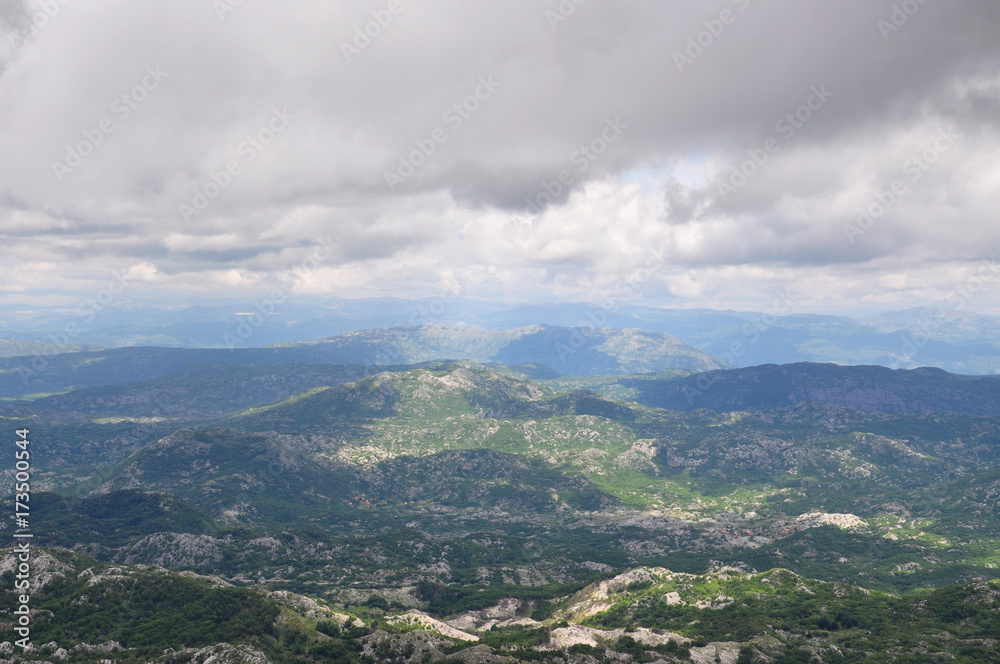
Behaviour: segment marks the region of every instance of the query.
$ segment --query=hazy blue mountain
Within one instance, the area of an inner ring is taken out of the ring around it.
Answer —
[[[279,346],[221,349],[133,347],[87,352],[65,353],[44,357],[20,357],[0,358],[0,397],[10,397],[53,393],[66,390],[151,380],[196,365],[280,365],[296,363],[375,365],[386,366],[415,364],[431,360],[460,359],[515,365],[542,364],[562,374],[590,375],[616,373],[658,372],[669,368],[701,371],[726,366],[721,362],[669,335],[631,330],[600,329],[587,334],[568,328],[537,326],[507,330],[456,328],[430,325],[421,327],[391,328],[354,332],[318,341],[283,344]]]
[[[515,365],[537,364],[547,366],[564,375],[589,375],[654,372],[670,369],[706,370],[725,366],[722,362],[668,334],[644,332],[640,330],[600,328],[581,331],[572,328],[540,325],[504,330],[481,329],[428,325],[420,327],[393,328],[350,333],[321,341],[315,345],[350,356],[371,356],[383,358],[383,364],[413,364],[430,360],[459,359]]]
[[[277,401],[309,389],[354,381],[371,375],[375,369],[358,365],[303,363],[281,364],[223,364],[213,363],[189,365],[166,375],[148,380],[77,389],[67,393],[24,400],[0,401],[0,413],[9,417],[24,417],[36,415],[50,422],[83,422],[99,419],[164,417],[183,422],[214,418],[261,403]]]
[[[957,375],[934,368],[895,370],[877,366],[845,366],[811,363],[796,363],[785,365],[770,365],[710,372],[677,378],[654,379],[626,378],[618,382],[637,390],[636,400],[648,406],[684,411],[702,408],[723,411],[754,410],[776,408],[803,402],[822,403],[856,409],[904,413],[946,412],[986,416],[1000,416],[1000,377]]]
[[[137,347],[60,354],[42,358],[30,357],[0,358],[0,396],[8,397],[59,392],[68,390],[143,381],[165,376],[188,367],[211,364],[226,365],[260,364],[281,365],[297,363],[333,364],[372,363],[372,358],[353,358],[332,347],[306,347],[226,349],[201,349]]]
[[[335,298],[288,298],[274,306],[261,302],[231,300],[182,309],[128,304],[101,311],[91,319],[59,309],[0,308],[0,338],[8,338],[9,356],[18,347],[30,352],[62,352],[92,345],[113,348],[129,345],[204,348],[261,346],[317,340],[352,332],[391,327],[437,326],[503,330],[539,325],[592,330],[595,326],[669,334],[737,367],[805,361],[879,365],[902,369],[933,365],[956,373],[991,374],[1000,372],[1000,318],[952,310],[920,308],[862,316],[821,315],[797,311],[793,301],[776,295],[774,301],[759,311],[723,311],[703,309],[666,309],[622,303],[611,311],[581,301],[526,305],[472,300],[444,292],[440,297],[415,300],[380,298],[350,300]],[[70,322],[82,330],[70,339],[59,333]],[[43,347],[22,345],[33,340],[41,342]]]

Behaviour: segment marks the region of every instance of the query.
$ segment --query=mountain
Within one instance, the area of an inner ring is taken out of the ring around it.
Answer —
[[[20,357],[0,358],[0,397],[39,396],[79,389],[145,381],[166,376],[190,367],[210,365],[285,365],[297,363],[320,364],[373,364],[371,357],[354,358],[340,353],[331,347],[294,346],[285,348],[201,349],[138,347],[71,353],[62,353],[45,357]]]
[[[43,341],[31,340],[24,340],[13,338],[4,338],[0,337],[0,357],[11,357],[30,356],[47,352],[51,352],[51,344],[48,344]],[[98,350],[96,346],[87,346],[71,344],[62,345],[58,350],[60,352],[77,352],[85,350]]]
[[[628,329],[621,330],[606,328],[582,330],[572,328],[540,325],[504,330],[479,329],[428,325],[420,327],[394,328],[350,333],[317,342],[316,346],[349,356],[383,357],[381,364],[414,364],[431,360],[458,359],[514,365],[534,364],[548,366],[561,374],[578,375],[655,372],[667,369],[705,370],[724,367],[723,363],[667,334]]]
[[[117,466],[92,492],[97,494],[126,489],[138,489],[168,493],[219,519],[239,520],[248,518],[273,523],[308,518],[329,520],[346,506],[351,487],[345,474],[317,465],[295,450],[292,442],[275,435],[250,434],[223,429],[197,430],[181,429],[166,437],[142,448]]]
[[[1000,600],[996,569],[1000,526],[1000,417],[991,415],[997,379],[918,370],[809,364],[637,375],[559,376],[545,366],[441,360],[382,367],[304,362],[301,357],[349,355],[373,341],[363,335],[253,352],[264,362],[214,362],[202,351],[170,350],[183,366],[159,377],[1,403],[10,427],[29,426],[32,440],[35,601],[39,657],[69,661],[113,657],[135,661],[337,661],[361,664],[433,664],[523,660],[556,664],[687,662],[901,661],[950,656],[955,661],[992,661]],[[403,329],[388,335],[387,345],[413,353],[485,348],[492,359],[508,349],[517,361],[519,337],[460,336],[442,340]],[[87,364],[66,365],[108,380],[135,370],[114,350]],[[686,394],[678,385],[694,389],[719,408],[661,409],[655,399]],[[614,352],[624,359],[643,343],[621,333]],[[545,348],[555,337],[544,327],[521,335]],[[13,582],[12,550],[6,549],[0,569]],[[178,618],[181,599],[192,611]]]
[[[32,581],[31,600],[37,611],[31,624],[32,660],[14,652],[10,640],[2,644],[10,661],[91,661],[95,658],[167,664],[173,662],[260,664],[324,661],[393,663],[498,661],[585,664],[591,661],[642,662],[774,662],[779,664],[816,661],[848,664],[933,661],[988,662],[1000,655],[994,636],[1000,628],[1000,583],[981,581],[901,597],[807,578],[781,568],[760,572],[744,565],[715,564],[699,573],[676,572],[662,567],[639,567],[587,584],[520,588],[506,586],[468,595],[452,586],[427,582],[391,594],[379,589],[357,588],[348,594],[320,597],[295,591],[237,587],[217,577],[175,572],[143,565],[103,563],[66,550],[35,548],[35,559],[45,573]],[[12,549],[0,551],[0,565],[11,578],[18,558]],[[15,611],[15,594],[3,596],[3,609]]]
[[[829,364],[796,363],[788,365],[768,365],[724,371],[715,371],[678,378],[654,379],[631,378],[618,381],[637,390],[636,400],[646,405],[683,411],[704,408],[721,411],[768,409],[802,402],[831,404],[848,408],[904,413],[946,412],[988,416],[1000,416],[1000,377],[980,377],[951,374],[939,369],[894,370],[877,366],[857,366],[847,367]]]
[[[295,363],[382,366],[415,364],[431,360],[462,359],[511,365],[544,365],[560,373],[587,375],[615,373],[657,372],[665,369],[704,370],[725,367],[720,361],[666,334],[627,330],[600,329],[586,335],[569,328],[538,326],[500,331],[428,326],[409,328],[392,328],[357,332],[318,341],[259,348],[197,349],[135,347],[89,352],[62,353],[45,357],[20,357],[0,358],[0,397],[48,394],[67,390],[152,380],[198,365],[286,365]]]
[[[101,542],[110,547],[117,547],[156,533],[188,533],[201,534],[215,531],[218,527],[207,515],[169,494],[125,490],[100,494],[87,499],[74,498],[46,492],[34,495],[32,501],[38,517],[34,523],[39,533],[37,543],[50,545]]]
[[[376,573],[367,558],[389,561],[400,579],[420,572],[420,567],[448,563],[447,578],[512,578],[504,568],[522,554],[523,537],[544,534],[521,565],[526,575],[558,583],[581,579],[592,569],[620,569],[630,561],[692,569],[724,554],[762,568],[785,566],[809,576],[899,590],[964,581],[988,572],[988,545],[974,558],[965,550],[941,548],[971,528],[985,537],[1000,533],[1000,516],[991,502],[997,483],[999,419],[940,413],[890,413],[803,402],[781,408],[740,412],[670,411],[614,400],[587,390],[556,391],[550,385],[467,362],[442,362],[318,388],[183,428],[138,445],[107,467],[84,474],[89,457],[70,447],[71,467],[47,463],[49,483],[81,495],[127,490],[167,493],[222,525],[195,549],[215,554],[181,558],[202,572],[215,567],[255,538],[228,540],[228,530],[292,528],[315,541],[318,552],[335,548],[362,558],[336,574],[359,581]],[[246,563],[226,563],[231,573],[249,573],[251,564],[271,566],[300,583],[323,578],[307,554],[283,545]],[[135,560],[136,538],[126,543],[96,540],[106,558]],[[148,561],[172,559],[169,538],[139,547]],[[425,555],[415,556],[388,534],[400,530],[405,541],[418,532]],[[903,576],[892,573],[893,566],[931,560],[926,570]],[[37,439],[42,448],[55,443],[43,429]],[[930,380],[919,372],[908,372],[912,381]]]
[[[287,364],[222,364],[211,362],[184,367],[164,376],[141,381],[78,389],[66,393],[23,400],[0,401],[0,413],[9,417],[26,417],[34,415],[51,422],[64,422],[137,418],[168,418],[174,421],[189,422],[214,418],[261,403],[277,401],[313,388],[351,382],[373,374],[373,368],[356,365],[293,363]]]
[[[455,293],[419,300],[379,298],[349,300],[337,298],[289,298],[263,315],[254,317],[255,303],[236,300],[181,309],[124,303],[109,308],[87,323],[61,309],[27,309],[19,306],[0,307],[0,337],[23,340],[19,354],[66,352],[87,347],[158,346],[195,348],[254,347],[316,340],[365,330],[435,325],[445,327],[502,331],[538,325],[572,328],[584,334],[593,331],[595,321],[606,327],[669,334],[733,366],[744,367],[771,363],[828,362],[847,365],[870,364],[899,368],[934,366],[962,374],[994,374],[1000,372],[1000,318],[952,309],[921,308],[851,316],[800,312],[791,293],[780,292],[757,311],[658,308],[624,303],[611,311],[585,302],[559,302],[530,305],[515,305],[462,298]],[[70,322],[80,330],[73,339],[61,339],[61,332]],[[455,359],[477,356],[445,355]]]

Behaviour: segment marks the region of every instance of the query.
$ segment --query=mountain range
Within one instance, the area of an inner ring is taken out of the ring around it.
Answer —
[[[999,623],[1000,379],[917,369],[808,363],[732,368],[666,334],[601,328],[573,347],[574,329],[534,326],[498,332],[432,326],[352,333],[325,340],[232,350],[137,347],[51,355],[26,385],[17,372],[32,356],[0,360],[0,418],[12,427],[32,430],[33,524],[39,566],[36,626],[42,656],[71,662],[111,656],[135,661],[348,662],[539,661],[570,664],[672,662],[918,661],[924,655],[985,662],[1000,655],[992,636]],[[563,342],[575,374],[552,367]],[[14,552],[6,548],[0,566],[12,580]]]
[[[795,363],[786,365],[768,365],[724,371],[712,371],[676,378],[633,378],[619,381],[622,385],[636,389],[635,399],[645,405],[676,410],[703,408],[725,411],[771,409],[797,403],[825,403],[854,409],[904,413],[943,412],[990,416],[1000,415],[1000,376],[967,376],[948,373],[938,368],[894,370],[878,366],[843,366],[831,364]]]
[[[215,349],[195,349],[140,347],[63,353],[46,356],[0,358],[0,393],[9,396],[40,394],[159,378],[194,365],[287,365],[293,363],[380,366],[408,365],[430,360],[460,359],[516,365],[535,364],[545,368],[550,377],[563,373],[581,375],[657,372],[672,369],[702,371],[726,366],[723,362],[666,334],[627,330],[597,329],[585,335],[571,328],[536,326],[500,331],[428,326],[420,328],[397,328],[351,333],[314,342],[298,342],[266,347]]]
[[[583,333],[601,327],[669,334],[736,367],[802,362],[879,365],[897,369],[933,366],[964,374],[994,374],[1000,372],[1000,318],[958,309],[913,308],[901,311],[844,315],[814,314],[798,310],[793,293],[778,293],[758,310],[665,309],[622,302],[603,306],[582,302],[518,305],[472,300],[448,293],[424,300],[309,298],[286,298],[276,305],[233,300],[215,305],[181,308],[121,301],[86,316],[59,308],[0,307],[0,356],[139,346],[202,348],[251,347],[320,339],[382,328],[439,326],[499,331],[539,325],[577,329]]]

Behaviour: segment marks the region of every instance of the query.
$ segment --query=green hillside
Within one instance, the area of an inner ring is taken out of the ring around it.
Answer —
[[[807,579],[780,568],[763,572],[722,565],[696,575],[643,566],[583,587],[492,588],[474,599],[442,585],[422,584],[395,596],[369,591],[321,595],[238,587],[217,577],[178,573],[149,566],[108,564],[62,549],[35,549],[36,560],[47,572],[31,593],[36,612],[31,628],[35,645],[29,656],[69,662],[113,661],[130,662],[354,662],[386,661],[402,663],[503,661],[562,662],[845,662],[994,661],[1000,654],[995,638],[1000,626],[1000,586],[993,580],[900,597]],[[0,595],[3,611],[12,612],[16,606],[12,593]],[[0,552],[3,562],[14,558],[10,548]],[[20,652],[7,661],[29,661]],[[3,581],[10,583],[14,573],[6,570]]]
[[[934,652],[953,661],[990,661],[994,651],[1000,531],[1000,418],[942,413],[893,413],[805,401],[777,408],[733,411],[659,409],[602,394],[662,380],[657,376],[565,378],[526,367],[438,361],[369,375],[368,368],[302,364],[191,367],[147,382],[88,389],[8,404],[33,431],[36,541],[70,564],[131,571],[110,573],[108,589],[86,593],[78,582],[52,582],[46,606],[78,606],[83,593],[97,606],[89,623],[75,608],[42,620],[45,635],[80,661],[102,658],[81,645],[118,641],[124,661],[199,661],[224,652],[235,661],[476,662],[496,656],[580,664],[667,661],[915,661]],[[189,598],[199,580],[179,572],[218,577],[211,585],[255,588],[249,595],[221,595],[182,626],[193,637],[168,649],[154,638],[161,617],[157,592]],[[168,392],[180,406],[167,416],[142,417],[150,397]],[[153,598],[119,626],[101,606],[131,606],[129,596]],[[911,389],[933,389],[940,377],[910,372]],[[313,601],[342,617],[318,621]],[[366,627],[341,629],[353,615]]]

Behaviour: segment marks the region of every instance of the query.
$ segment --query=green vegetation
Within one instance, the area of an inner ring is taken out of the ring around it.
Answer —
[[[34,598],[35,617],[32,623],[32,641],[38,644],[54,641],[60,644],[99,644],[114,640],[129,652],[127,661],[145,661],[169,648],[209,646],[221,642],[254,642],[260,644],[264,638],[277,636],[275,622],[279,612],[278,605],[259,594],[245,589],[216,587],[207,581],[158,572],[105,566],[97,563],[75,574],[67,574],[47,585],[43,594]],[[13,593],[0,596],[4,611],[11,612],[15,606]],[[3,581],[10,587],[13,573],[7,572]]]
[[[1000,560],[1000,418],[935,413],[899,414],[804,403],[759,412],[666,411],[606,396],[664,376],[563,378],[535,366],[489,369],[470,362],[436,362],[370,376],[362,367],[194,365],[140,384],[97,387],[30,401],[3,402],[8,424],[30,423],[39,451],[32,502],[32,527],[54,570],[34,600],[36,644],[54,641],[65,649],[117,641],[122,651],[74,651],[69,660],[184,661],[216,655],[203,650],[226,643],[277,661],[432,664],[473,660],[483,652],[561,664],[674,661],[723,657],[742,663],[816,660],[851,662],[996,661],[1000,588],[995,581]],[[177,407],[136,405],[169,393]],[[234,392],[204,405],[205,395],[225,389],[228,380]]]
[[[510,598],[535,601],[565,596],[582,589],[588,583],[584,582],[569,584],[548,584],[540,586],[503,585],[484,588],[450,586],[425,580],[420,582],[416,588],[416,595],[426,606],[428,612],[438,615],[445,616],[482,609],[492,606],[505,599]]]
[[[962,662],[995,661],[1000,655],[1000,646],[993,637],[1000,631],[1000,613],[996,605],[1000,595],[1000,585],[996,582],[971,584],[899,597],[866,591],[843,585],[814,582],[781,569],[761,574],[682,577],[667,575],[666,580],[640,589],[631,585],[626,593],[614,595],[615,607],[585,621],[602,629],[639,626],[680,633],[699,642],[731,641],[758,642],[763,636],[781,641],[784,650],[776,661],[796,661],[797,653],[819,647],[824,661],[851,662],[919,662],[922,652],[958,654]],[[670,599],[666,593],[679,591],[681,600]],[[700,606],[712,602],[711,609]]]

